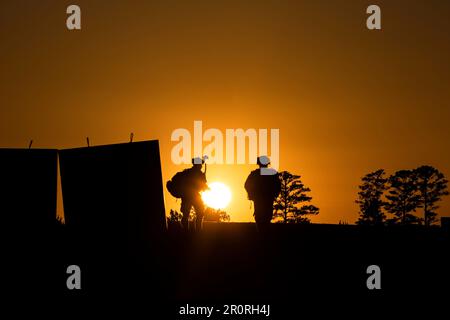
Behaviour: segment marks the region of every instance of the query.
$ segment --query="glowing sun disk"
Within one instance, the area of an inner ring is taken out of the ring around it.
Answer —
[[[214,182],[208,185],[210,189],[203,192],[202,195],[202,199],[207,206],[216,209],[224,209],[228,205],[231,200],[231,192],[229,188],[224,184],[220,182]]]

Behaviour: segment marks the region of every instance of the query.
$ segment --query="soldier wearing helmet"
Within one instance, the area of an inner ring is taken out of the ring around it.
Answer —
[[[200,193],[208,188],[205,172],[202,172],[202,166],[205,162],[204,158],[197,157],[192,159],[193,166],[191,168],[184,170],[183,186],[182,187],[183,190],[181,198],[181,203],[182,223],[183,227],[187,230],[188,228],[189,218],[192,207],[194,207],[196,216],[195,219],[195,225],[198,231],[202,228],[203,217],[205,208]]]
[[[248,199],[253,201],[254,205],[254,215],[258,230],[265,231],[268,227],[272,219],[273,211],[273,202],[280,193],[281,185],[278,175],[275,169],[269,168],[270,160],[267,156],[261,156],[257,158],[257,163],[260,169],[253,170],[248,177],[245,183],[245,188],[248,195]]]

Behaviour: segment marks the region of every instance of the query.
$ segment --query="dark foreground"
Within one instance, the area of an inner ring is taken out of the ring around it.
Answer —
[[[41,300],[44,305],[55,303],[98,306],[106,300],[105,308],[111,311],[119,307],[147,310],[148,314],[156,312],[164,314],[164,318],[179,318],[179,307],[185,305],[272,304],[271,318],[284,318],[288,315],[296,315],[303,310],[320,306],[316,311],[331,305],[350,310],[357,304],[367,306],[372,310],[395,307],[408,309],[437,307],[448,298],[450,289],[449,234],[440,228],[429,229],[400,227],[376,229],[342,225],[273,225],[270,234],[260,235],[252,223],[206,223],[201,233],[184,234],[172,225],[166,233],[153,235],[146,239],[138,239],[128,236],[114,238],[114,232],[85,234],[78,234],[66,226],[57,225],[44,232],[29,230],[9,243],[6,258],[2,265],[7,267],[6,284],[3,289],[9,299],[23,302]],[[66,286],[66,267],[73,264],[81,267],[82,290],[68,290]],[[365,284],[369,275],[365,271],[369,265],[378,265],[381,270],[381,290],[369,290]]]

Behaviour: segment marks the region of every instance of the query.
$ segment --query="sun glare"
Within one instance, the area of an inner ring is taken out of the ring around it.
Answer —
[[[203,192],[202,194],[202,198],[205,204],[209,207],[216,209],[222,209],[226,208],[229,203],[231,199],[231,192],[229,188],[224,184],[220,182],[214,182],[209,184],[208,184],[210,189]]]

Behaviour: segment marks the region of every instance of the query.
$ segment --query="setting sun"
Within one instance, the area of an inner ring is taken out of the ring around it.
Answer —
[[[216,209],[224,209],[229,203],[231,199],[231,192],[229,188],[224,184],[220,182],[214,182],[209,185],[209,190],[202,193],[202,198],[205,204],[209,207]]]

